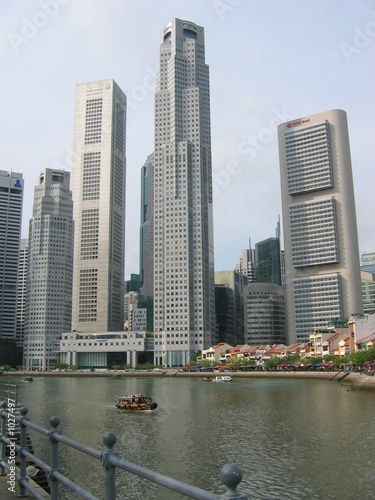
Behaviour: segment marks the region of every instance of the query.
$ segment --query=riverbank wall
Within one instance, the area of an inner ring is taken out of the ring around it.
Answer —
[[[245,378],[254,379],[268,378],[281,379],[323,379],[335,381],[353,390],[375,390],[375,376],[370,376],[365,373],[355,372],[319,371],[253,371],[251,372],[230,372],[231,379],[241,379]],[[114,378],[137,377],[176,377],[181,378],[185,377],[200,378],[203,376],[216,376],[217,372],[185,372],[174,370],[162,370],[158,371],[150,370],[133,370],[87,371],[80,370],[76,371],[42,372],[30,372],[26,371],[10,372],[4,372],[4,376],[13,378],[38,377],[110,377]]]

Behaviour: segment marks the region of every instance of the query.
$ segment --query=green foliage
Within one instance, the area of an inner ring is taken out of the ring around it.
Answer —
[[[66,363],[56,363],[52,369],[57,369],[64,370],[68,369],[71,370],[75,370],[78,368],[74,365],[70,365]]]
[[[232,371],[239,371],[237,370],[241,367],[252,365],[255,365],[255,362],[242,357],[242,358],[235,359],[230,359],[228,360],[232,367]]]
[[[67,369],[69,365],[66,363],[58,363],[55,365],[55,369]]]
[[[300,356],[298,354],[294,354],[289,356],[281,358],[272,358],[266,361],[265,364],[266,368],[273,369],[271,368],[276,368],[280,363],[284,363],[287,362],[291,364],[301,362]]]
[[[186,363],[193,366],[198,364],[197,360],[198,356],[201,356],[201,351],[200,351],[196,352],[196,353],[195,357],[190,360],[190,362]]]
[[[206,360],[201,360],[203,361],[199,364],[203,367],[207,367],[211,365],[211,362],[209,360],[205,359]]]
[[[135,368],[137,370],[145,370],[152,369],[156,366],[154,364],[150,363],[145,363],[143,364],[137,364]]]
[[[343,362],[341,358],[339,356],[335,355],[328,355],[325,357],[325,361],[328,362],[332,362],[332,366],[335,367],[339,367],[339,365]]]
[[[268,360],[265,363],[266,368],[273,369],[271,368],[276,368],[278,364],[283,363],[285,358],[282,359],[278,358],[272,358]]]
[[[348,359],[347,363],[348,362],[352,362],[356,366],[363,366],[363,364],[367,361],[369,361],[375,359],[375,347],[372,347],[367,350],[363,351],[362,350],[351,353],[344,357]]]
[[[12,367],[10,365],[6,364],[3,364],[1,368],[5,371],[9,371]]]

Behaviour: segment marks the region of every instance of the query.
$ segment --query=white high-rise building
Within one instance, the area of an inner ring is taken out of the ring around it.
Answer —
[[[16,340],[16,334],[17,289],[20,240],[21,230],[22,213],[23,191],[24,183],[22,174],[9,171],[4,171],[0,170],[0,339]]]
[[[351,314],[362,313],[362,300],[356,215],[348,130],[346,113],[341,110],[331,110],[282,124],[278,126],[284,237],[288,325],[289,341],[307,341],[314,329],[327,326],[329,321],[346,318]]]
[[[81,332],[123,331],[123,303],[125,236],[125,191],[126,169],[125,144],[126,120],[126,96],[113,79],[100,81],[78,84],[76,90],[75,118],[72,175],[72,187],[74,206],[75,233],[74,242],[74,269],[73,288],[72,329]]]
[[[70,190],[70,173],[63,170],[52,169],[46,168],[39,176],[39,183],[34,189],[33,215],[29,222],[28,254],[27,269],[23,364],[25,370],[47,370],[58,362],[58,343],[63,332],[70,328],[71,320],[73,261],[73,241],[74,231],[72,194]]]
[[[161,36],[160,53],[160,70],[157,77],[155,102],[154,193],[154,307],[155,363],[167,366],[185,365],[197,352],[209,347],[214,340],[215,326],[215,306],[211,150],[209,70],[205,62],[204,28],[188,21],[174,19],[164,30]]]

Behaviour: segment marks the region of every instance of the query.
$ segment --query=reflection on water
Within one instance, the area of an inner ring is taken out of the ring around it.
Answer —
[[[237,463],[243,470],[242,490],[257,499],[319,499],[374,498],[375,464],[375,423],[374,419],[375,393],[348,391],[334,381],[324,381],[249,379],[234,380],[231,384],[209,384],[194,378],[70,378],[38,378],[31,384],[19,384],[19,400],[28,407],[30,419],[48,429],[51,415],[59,415],[61,422],[60,428],[63,434],[98,449],[104,449],[102,435],[109,430],[117,435],[116,449],[124,459],[218,494],[225,492],[219,478],[222,466],[228,463]],[[98,462],[61,445],[61,465],[63,472],[100,498],[104,497],[103,470]],[[117,472],[119,498],[163,500],[185,498],[125,473]],[[159,407],[156,413],[128,414],[114,408],[117,398],[127,393],[141,393],[156,397]],[[34,448],[47,462],[49,458],[48,445],[39,436],[32,434]],[[74,499],[73,493],[66,493],[65,498]]]

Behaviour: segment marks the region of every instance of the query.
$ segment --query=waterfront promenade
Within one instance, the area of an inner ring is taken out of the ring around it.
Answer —
[[[274,371],[229,372],[232,379],[242,379],[246,378],[253,379],[269,378],[288,379],[323,379],[337,381],[345,385],[354,390],[375,390],[375,377],[362,372],[350,372],[341,382],[340,379],[346,372],[330,371],[281,371],[277,370]],[[98,370],[92,371],[87,370],[38,372],[19,371],[15,372],[4,372],[5,376],[26,378],[27,376],[36,377],[113,377],[119,378],[132,377],[185,377],[202,378],[202,376],[216,376],[219,372],[184,372],[172,369],[158,370]]]

